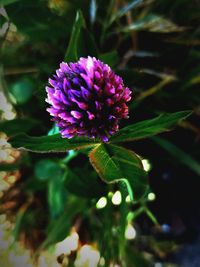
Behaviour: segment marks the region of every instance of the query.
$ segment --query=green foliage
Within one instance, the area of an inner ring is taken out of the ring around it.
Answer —
[[[42,244],[41,245],[41,249],[45,248],[62,240],[68,235],[71,228],[72,221],[78,212],[85,210],[84,209],[84,201],[81,202],[81,203],[77,201],[78,200],[72,198],[65,212],[58,217],[60,218],[53,219],[48,226],[47,231],[48,234],[46,238]]]
[[[105,194],[106,194],[107,190],[105,185],[101,182],[96,173],[88,168],[88,166],[82,166],[82,168],[78,167],[74,170],[73,171],[69,169],[67,171],[66,183],[66,187],[69,192],[74,194],[77,196],[91,199],[94,198],[100,197]]]
[[[29,131],[39,124],[39,121],[37,121],[33,119],[23,118],[25,119],[16,119],[8,121],[4,121],[0,122],[0,131],[1,131],[5,132],[8,136],[12,136],[21,132],[27,132]]]
[[[179,162],[185,165],[193,171],[198,175],[200,175],[200,163],[194,158],[176,146],[172,143],[164,139],[157,137],[155,137],[151,139],[163,148]]]
[[[19,1],[15,1],[11,6],[11,4],[7,6],[6,10],[10,19],[19,29],[21,33],[25,34],[26,37],[30,38],[32,42],[36,42],[41,43],[42,41],[51,40],[55,38],[62,38],[62,32],[65,32],[67,34],[66,24],[71,23],[72,25],[71,18],[72,20],[75,12],[71,9],[71,14],[64,19],[59,17],[56,13],[51,11],[48,7],[48,2],[41,0],[30,1],[24,0]]]
[[[25,134],[20,134],[10,139],[10,142],[14,148],[18,148],[34,152],[42,153],[55,152],[66,152],[72,149],[80,149],[84,148],[93,147],[97,142],[87,138],[80,138],[66,139],[62,138],[60,134],[51,135],[51,136],[32,137]]]
[[[76,61],[82,56],[86,56],[90,55],[93,56],[97,56],[97,49],[93,38],[89,32],[86,28],[85,20],[81,11],[77,11],[76,18],[73,27],[71,36],[68,47],[66,53],[65,58],[64,58],[66,62],[71,62]]]
[[[0,0],[0,4],[1,6],[5,6],[9,4],[11,4],[20,0]]]
[[[78,11],[76,15],[76,17],[75,22],[73,27],[71,36],[67,50],[65,57],[65,61],[69,62],[72,61],[77,61],[79,57],[78,58],[77,51],[78,47],[80,43],[78,43],[81,29],[84,27],[85,27],[85,22],[82,14],[81,11]]]
[[[17,104],[23,104],[27,102],[32,96],[34,86],[32,82],[29,80],[21,80],[16,83],[15,83],[11,86],[9,91],[10,91],[13,101],[14,102]]]
[[[67,192],[64,185],[66,174],[58,173],[55,175],[52,174],[51,178],[48,183],[48,202],[50,213],[52,217],[56,217],[64,212],[65,205],[67,197]]]
[[[125,6],[112,15],[110,19],[109,24],[113,23],[116,20],[127,14],[127,12],[128,12],[132,9],[143,3],[143,0],[133,0],[135,1],[130,1],[130,3]]]
[[[91,163],[99,175],[105,182],[110,183],[114,183],[118,182],[123,183],[127,186],[127,192],[130,196],[133,201],[133,199],[137,200],[143,196],[147,188],[147,179],[145,171],[143,169],[142,164],[139,158],[135,153],[131,151],[118,146],[112,145],[101,144],[92,150],[89,155]]]
[[[49,136],[33,137],[24,134],[20,134],[10,139],[10,143],[11,143],[13,147],[23,149],[30,151],[41,153],[48,152],[64,152],[73,149],[80,149],[95,146],[98,142],[91,139],[85,138],[81,138],[65,139],[61,138],[60,134],[50,135]],[[153,119],[140,122],[126,127],[117,132],[114,136],[110,138],[110,142],[124,142],[129,141],[136,140],[149,137],[168,130],[182,120],[190,115],[192,111],[184,111],[170,114],[163,114]]]
[[[111,142],[124,142],[136,140],[149,137],[166,131],[168,130],[175,125],[180,121],[185,118],[187,118],[190,114],[191,116],[191,111],[183,111],[179,112],[170,114],[162,114],[154,119],[142,121],[126,127],[118,131],[117,134],[110,138]]]
[[[112,52],[108,52],[100,55],[99,58],[101,60],[105,63],[109,65],[111,67],[117,66],[115,65],[117,64],[119,60],[118,55],[116,51],[110,51]]]
[[[6,171],[7,172],[16,170],[20,167],[16,164],[0,164],[0,171]]]
[[[35,175],[39,180],[44,181],[51,179],[51,177],[61,177],[62,175],[62,170],[60,166],[55,162],[49,159],[45,159],[38,161],[35,165]]]
[[[143,18],[139,19],[136,23],[130,24],[130,25],[120,29],[118,31],[127,32],[134,30],[139,31],[143,30],[147,30],[151,32],[165,33],[178,32],[184,31],[184,28],[178,26],[169,20],[166,19],[160,16],[153,14],[148,14]]]

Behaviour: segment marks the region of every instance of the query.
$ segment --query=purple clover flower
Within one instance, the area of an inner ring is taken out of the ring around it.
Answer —
[[[122,78],[115,74],[108,65],[93,57],[88,57],[86,58],[80,58],[78,62],[69,64],[62,62],[53,79],[49,79],[49,84],[52,86],[46,86],[47,96],[46,100],[51,106],[47,110],[53,118],[60,130],[62,137],[67,138],[71,138],[75,136],[87,136],[91,138],[99,137],[104,142],[108,141],[108,137],[114,134],[119,129],[119,120],[123,118],[128,118],[128,108],[126,103],[131,100],[131,92],[128,88],[124,86]]]

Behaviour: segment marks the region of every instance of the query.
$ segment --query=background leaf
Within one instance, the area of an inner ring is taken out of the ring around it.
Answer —
[[[34,83],[28,79],[22,79],[10,85],[9,92],[11,99],[14,103],[19,105],[24,104],[30,100],[33,94],[34,88]]]
[[[0,131],[1,131],[5,132],[8,136],[12,136],[18,133],[23,132],[27,132],[33,128],[40,123],[38,122],[40,121],[33,120],[35,119],[31,119],[25,118],[27,119],[16,119],[5,121],[0,122]]]
[[[116,51],[113,51],[109,52],[99,55],[99,59],[103,62],[107,64],[111,67],[113,67],[118,63],[119,59],[118,55]]]
[[[77,11],[75,21],[72,30],[71,38],[70,39],[66,54],[64,59],[65,59],[66,62],[75,61],[79,60],[78,59],[77,51],[78,45],[78,40],[80,33],[81,28],[85,27],[85,22],[81,11]]]
[[[86,26],[84,18],[82,13],[79,9],[79,11],[77,11],[76,18],[73,27],[71,36],[67,50],[64,60],[67,62],[71,62],[76,61],[82,56],[86,56],[90,55],[93,56],[97,56],[97,49],[93,38],[89,32],[86,28]]]
[[[32,45],[36,42],[42,44],[42,42],[54,42],[63,40],[63,32],[65,36],[69,34],[70,29],[67,28],[66,25],[70,25],[70,27],[72,23],[72,19],[74,16],[74,10],[70,10],[69,15],[64,18],[61,17],[57,14],[49,9],[48,5],[48,1],[34,0],[36,1],[19,0],[21,1],[16,1],[6,6],[6,11],[11,22],[17,26],[19,32],[25,35],[31,41]],[[30,58],[25,61],[28,63],[35,61]],[[20,64],[20,59],[14,64],[16,65]],[[48,54],[47,50],[50,51],[46,45],[45,49]],[[12,56],[12,47],[10,51],[11,58]],[[60,48],[58,45],[56,50],[59,50]],[[56,52],[51,50],[51,53],[53,54]],[[44,48],[40,47],[42,50]],[[42,54],[39,52],[40,56]],[[19,42],[16,43],[19,44]],[[27,53],[27,51],[24,52]]]
[[[7,6],[5,5],[11,4],[20,0],[0,0],[0,6]]]
[[[62,174],[62,170],[60,165],[52,160],[47,158],[39,161],[35,164],[35,168],[34,170],[36,178],[41,181],[46,181],[52,178],[53,177],[60,177]]]
[[[146,16],[143,17],[145,18],[140,19],[132,24],[128,25],[128,26],[118,30],[121,31],[125,32],[133,30],[139,31],[142,30],[147,30],[151,32],[157,32],[166,33],[183,31],[185,30],[184,27],[181,27],[177,25],[171,21],[160,16],[153,14],[149,14]]]
[[[63,240],[65,238],[66,238],[70,231],[72,224],[73,219],[74,219],[76,214],[77,214],[84,209],[85,203],[83,200],[81,202],[76,199],[71,199],[70,204],[66,210],[60,217],[53,220],[51,222],[48,227],[47,232],[47,236],[42,245],[41,244],[41,249],[45,248],[48,246],[56,243]]]
[[[5,164],[1,163],[0,166],[0,171],[8,171],[6,172],[10,171],[14,171],[18,169],[20,167],[16,164]]]
[[[182,150],[172,143],[167,140],[164,139],[159,137],[152,137],[151,139],[156,143],[162,147],[164,149],[179,162],[183,164],[189,168],[193,171],[198,175],[200,175],[200,164],[197,160],[187,153]]]
[[[143,3],[143,0],[132,0],[134,1],[129,1],[131,2],[119,10],[117,11],[119,12],[114,13],[111,18],[109,24],[111,24],[116,20],[120,18],[127,13],[127,12],[136,7],[142,3]]]
[[[67,192],[65,186],[66,173],[61,172],[59,175],[52,175],[50,180],[48,182],[48,201],[49,209],[50,213],[53,218],[57,218],[58,216],[59,215],[64,212],[64,209],[66,204],[67,196]]]
[[[89,198],[94,198],[99,197],[105,194],[107,190],[105,184],[100,180],[95,171],[89,169],[87,165],[80,168],[76,167],[78,168],[72,170],[68,169],[67,174],[66,183],[66,187],[69,192],[74,194],[80,197]]]

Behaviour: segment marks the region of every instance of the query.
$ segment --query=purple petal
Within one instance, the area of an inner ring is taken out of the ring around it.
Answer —
[[[97,110],[101,110],[102,106],[101,108],[101,104],[97,101],[95,101],[95,106]]]
[[[45,88],[47,93],[49,94],[53,94],[55,91],[55,89],[51,87],[47,86]]]
[[[110,106],[114,104],[114,101],[112,99],[108,98],[106,101],[107,105]]]
[[[80,109],[85,110],[89,109],[88,108],[88,104],[81,102],[76,102]]]
[[[67,63],[63,62],[61,63],[60,64],[60,69],[64,72],[68,72],[69,71],[69,67]]]
[[[53,86],[54,87],[57,85],[57,81],[54,80],[50,78],[49,77],[49,81],[48,79],[49,84]]]
[[[108,137],[105,135],[104,134],[101,138],[103,142],[107,142],[108,141]]]
[[[89,120],[93,120],[95,117],[95,115],[88,111],[87,112]]]
[[[94,85],[94,89],[97,91],[101,90],[99,89],[101,88],[97,85]]]
[[[90,78],[91,77],[89,77],[85,74],[81,73],[81,77],[83,78],[87,85],[89,89],[91,89],[93,84]]]
[[[113,115],[109,115],[108,119],[110,120],[115,119],[117,118]]]
[[[101,76],[99,72],[97,71],[95,71],[94,76],[96,81],[99,81],[101,78]]]
[[[82,114],[79,112],[74,110],[69,113],[75,118],[78,119],[82,118]]]
[[[49,115],[56,116],[57,116],[59,111],[57,109],[53,108],[47,108],[47,111],[51,114]]]
[[[82,86],[81,85],[81,89],[82,95],[84,99],[85,100],[87,101],[90,97],[91,95],[92,94],[88,91],[90,90],[88,90]]]
[[[70,87],[71,86],[69,80],[68,82],[67,78],[64,78],[63,81],[63,87],[66,94],[69,89]]]
[[[81,92],[76,90],[71,90],[67,93],[71,95],[71,97],[76,97],[80,98],[81,96]]]

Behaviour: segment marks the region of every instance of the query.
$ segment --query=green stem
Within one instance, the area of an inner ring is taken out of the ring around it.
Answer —
[[[148,207],[143,207],[145,208],[145,212],[152,222],[156,225],[158,225],[159,224],[156,218],[152,212],[150,211]]]
[[[126,201],[127,191],[126,186],[124,187],[123,181],[119,186],[122,197],[122,201],[120,207],[120,226],[119,243],[119,258],[122,265],[123,266],[125,266],[126,256],[126,245],[125,232],[127,224],[128,207]]]
[[[64,163],[65,164],[72,160],[72,159],[78,155],[78,152],[74,151],[75,150],[70,150],[67,155],[64,159],[62,159],[61,163]]]

